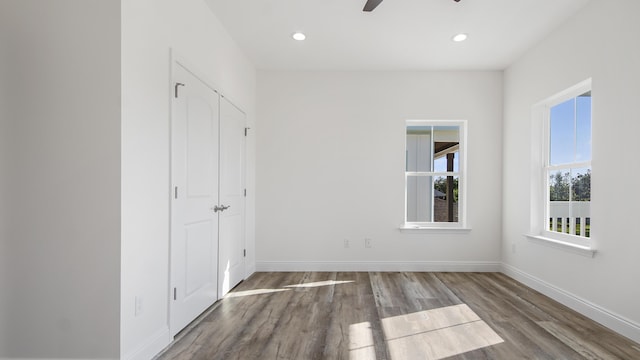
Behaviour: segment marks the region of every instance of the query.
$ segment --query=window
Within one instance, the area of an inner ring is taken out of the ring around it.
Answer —
[[[544,107],[543,158],[542,169],[544,196],[541,236],[548,238],[582,246],[590,247],[591,227],[591,160],[592,156],[591,145],[592,126],[591,105],[591,81],[586,81],[547,101]]]
[[[405,228],[462,228],[464,223],[464,163],[465,159],[464,145],[466,122],[462,121],[429,121],[411,120],[406,122],[405,191]]]

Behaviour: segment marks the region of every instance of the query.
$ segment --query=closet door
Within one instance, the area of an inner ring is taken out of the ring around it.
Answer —
[[[244,229],[245,199],[244,188],[245,130],[245,114],[222,96],[220,108],[220,203],[227,208],[220,212],[219,253],[219,294],[222,296],[244,279],[245,264],[244,259],[244,250],[245,238]]]
[[[218,229],[219,223],[218,215],[213,209],[218,203],[219,181],[218,177],[219,157],[219,95],[179,64],[175,62],[172,105],[171,171],[172,175],[171,208],[171,266],[170,329],[173,336],[193,320],[218,299]]]

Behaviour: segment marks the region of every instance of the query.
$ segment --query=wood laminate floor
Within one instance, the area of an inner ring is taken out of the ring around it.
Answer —
[[[541,294],[500,273],[467,273],[305,272],[301,273],[256,273],[242,283],[222,300],[198,323],[187,330],[159,359],[242,359],[289,359],[296,360],[319,359],[370,360],[457,359],[640,359],[640,345],[613,332]]]

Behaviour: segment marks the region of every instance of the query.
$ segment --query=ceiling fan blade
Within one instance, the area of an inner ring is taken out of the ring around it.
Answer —
[[[367,0],[367,1],[363,9],[364,12],[370,12],[374,10],[382,1],[383,0]]]

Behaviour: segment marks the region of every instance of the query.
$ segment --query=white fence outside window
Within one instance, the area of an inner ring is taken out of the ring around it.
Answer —
[[[561,232],[584,237],[590,237],[589,229],[590,225],[590,201],[571,202],[567,201],[551,201],[549,204],[549,225],[548,229],[551,231]]]

